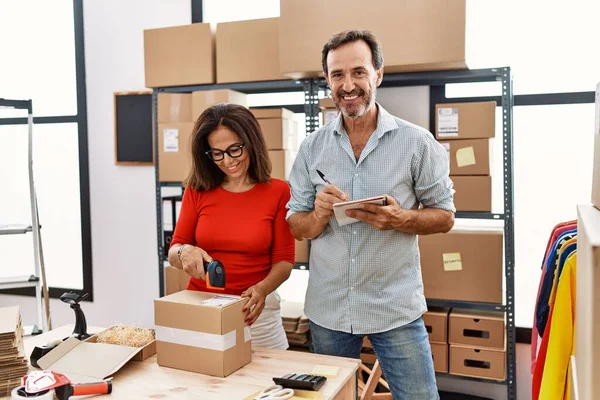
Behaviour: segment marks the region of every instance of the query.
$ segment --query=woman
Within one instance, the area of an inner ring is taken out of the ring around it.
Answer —
[[[285,219],[287,202],[291,198],[287,182],[270,178],[271,165],[265,143],[258,122],[250,111],[242,106],[230,104],[218,104],[203,112],[195,124],[192,134],[192,165],[183,196],[181,209],[169,252],[170,264],[185,271],[191,278],[187,288],[191,290],[211,291],[205,284],[204,264],[216,259],[223,263],[226,273],[226,284],[224,293],[238,295],[250,298],[244,311],[251,310],[245,319],[251,328],[253,346],[287,349],[288,345],[280,314],[280,299],[275,290],[290,276],[294,260],[294,240]]]

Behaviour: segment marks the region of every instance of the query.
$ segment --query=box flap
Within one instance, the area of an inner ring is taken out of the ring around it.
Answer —
[[[38,361],[39,366],[45,370],[49,369],[67,375],[71,380],[80,382],[85,381],[101,380],[111,376],[127,363],[128,361],[136,355],[139,349],[130,347],[101,343],[97,343],[81,342],[74,338],[69,338],[53,350]]]
[[[6,307],[0,308],[0,334],[8,334],[12,337],[16,330],[19,324],[20,317],[20,313],[19,306],[14,306],[12,307]]]

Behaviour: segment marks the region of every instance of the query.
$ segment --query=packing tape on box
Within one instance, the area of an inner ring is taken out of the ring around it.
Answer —
[[[171,97],[170,107],[169,112],[169,120],[172,121],[179,121],[180,106],[182,95],[180,94],[173,94]]]
[[[228,350],[236,345],[236,331],[234,330],[223,335],[213,334],[202,332],[160,326],[155,327],[156,340],[170,343],[221,351]]]
[[[18,387],[13,389],[11,393],[11,400],[18,400],[35,398],[37,400],[54,400],[54,390],[50,390],[40,396],[39,393],[29,395],[29,396],[21,394],[22,393],[26,394],[25,390],[23,385]]]

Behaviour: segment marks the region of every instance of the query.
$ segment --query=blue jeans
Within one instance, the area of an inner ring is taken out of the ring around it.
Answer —
[[[422,317],[404,326],[385,332],[366,335],[371,342],[380,364],[385,379],[389,384],[394,400],[435,400],[439,399],[430,345],[428,339],[428,335]],[[360,335],[327,329],[310,321],[310,330],[315,353],[352,358],[360,358],[361,349],[364,335]]]

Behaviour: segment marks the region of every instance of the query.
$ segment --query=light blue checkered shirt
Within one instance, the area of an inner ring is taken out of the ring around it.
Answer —
[[[317,324],[333,330],[363,334],[383,332],[410,323],[426,311],[417,236],[392,230],[378,231],[362,221],[340,227],[333,216],[324,231],[312,241],[309,262],[310,272],[305,304],[305,314]],[[392,116],[379,105],[377,128],[370,138],[357,162],[340,116],[307,137],[301,145],[290,175],[291,196],[287,218],[297,211],[312,211],[315,197],[326,185],[317,173],[318,168],[333,183],[354,200],[385,194],[393,196],[403,209],[417,209],[419,202],[424,206],[454,211],[452,182],[449,178],[449,165],[446,151],[427,130]]]

